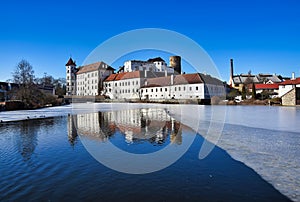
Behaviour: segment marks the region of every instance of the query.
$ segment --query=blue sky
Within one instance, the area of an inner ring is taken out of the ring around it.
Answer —
[[[261,1],[256,0],[246,1],[225,0],[211,1],[171,1],[167,0],[161,1],[62,1],[10,1],[0,2],[0,82],[11,78],[11,73],[20,59],[26,59],[33,65],[36,75],[41,77],[45,72],[55,77],[65,77],[65,64],[71,54],[80,66],[91,51],[104,41],[120,33],[134,29],[147,28],[160,28],[167,29],[181,33],[192,39],[205,49],[215,63],[220,73],[222,79],[227,81],[229,76],[229,59],[233,57],[235,65],[235,73],[246,73],[250,70],[254,73],[275,73],[290,76],[294,71],[299,78],[300,74],[300,1],[285,0]]]

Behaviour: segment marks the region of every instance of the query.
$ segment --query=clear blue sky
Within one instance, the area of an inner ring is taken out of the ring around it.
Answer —
[[[235,64],[235,73],[247,73],[249,69],[254,73],[275,73],[290,76],[294,71],[299,78],[300,74],[300,1],[283,0],[261,1],[257,0],[245,1],[238,0],[172,1],[167,0],[161,1],[152,0],[148,1],[75,1],[18,1],[12,0],[0,2],[0,82],[11,78],[11,73],[20,59],[26,59],[33,65],[36,75],[41,77],[46,72],[55,77],[65,77],[65,65],[70,55],[80,64],[84,61],[85,57],[102,42],[117,34],[134,29],[145,28],[161,28],[173,30],[189,37],[202,46],[209,54],[217,66],[223,80],[228,81],[229,73],[229,59],[233,57]]]

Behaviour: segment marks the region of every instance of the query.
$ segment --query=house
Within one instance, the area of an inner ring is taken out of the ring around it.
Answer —
[[[104,80],[103,84],[104,88],[102,94],[110,98],[111,99],[138,99],[140,98],[140,94],[139,90],[144,84],[147,78],[153,78],[165,76],[166,72],[156,72],[148,71],[144,70],[146,71],[141,71],[123,72],[115,74],[112,74]]]
[[[193,74],[172,75],[167,77],[153,78],[147,79],[144,86],[140,89],[141,99],[152,100],[178,99],[194,99],[207,100],[214,96],[225,96],[225,87],[223,82],[209,75],[198,73]]]
[[[298,78],[294,78],[294,75],[291,80],[287,80],[279,84],[279,97],[283,98],[282,99],[282,105],[300,105],[300,77]]]
[[[9,92],[13,92],[12,91],[19,88],[19,84],[7,82],[0,82],[0,101],[4,101],[9,100],[12,98],[12,94]]]
[[[110,75],[114,73],[114,69],[105,63],[101,61],[102,62],[98,62],[80,67],[79,67],[77,72],[76,73],[76,95],[81,96],[93,96],[100,95],[103,85],[103,81]]]
[[[255,84],[256,93],[260,93],[267,92],[271,95],[276,96],[278,96],[279,92],[279,84],[277,83],[265,83],[262,84],[258,83],[260,84]],[[252,93],[252,85],[249,85],[249,87]]]
[[[282,78],[280,75],[272,74],[266,74],[260,73],[256,75],[251,74],[250,72],[247,74],[234,75],[233,63],[233,59],[231,59],[230,62],[230,72],[229,85],[234,88],[240,90],[238,91],[242,91],[243,86],[248,86],[248,85],[253,83],[256,84],[274,84],[282,82]],[[266,86],[260,86],[263,87],[268,87]]]
[[[68,61],[65,66],[66,66],[66,95],[70,95],[70,96],[74,95],[81,96],[94,96],[99,95],[103,85],[103,80],[110,75],[114,73],[114,69],[102,61],[78,67],[71,57],[70,57]]]

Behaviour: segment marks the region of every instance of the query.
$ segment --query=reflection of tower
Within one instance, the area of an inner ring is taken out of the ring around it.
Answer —
[[[176,121],[172,118],[171,121],[172,125],[170,138],[171,142],[179,145],[182,143],[182,131],[180,122]]]
[[[68,139],[72,147],[73,146],[76,144],[77,137],[78,137],[76,129],[72,115],[68,115]]]
[[[170,56],[169,60],[169,64],[172,69],[173,67],[175,71],[179,74],[181,74],[181,57],[179,56]]]

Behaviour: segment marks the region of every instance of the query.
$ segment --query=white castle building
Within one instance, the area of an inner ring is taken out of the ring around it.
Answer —
[[[103,80],[106,78],[110,75],[114,73],[114,69],[105,63],[103,62],[98,62],[76,68],[76,63],[70,58],[66,65],[66,76],[67,90],[66,95],[89,96],[93,96],[100,95],[100,93],[102,89],[103,84]]]
[[[187,74],[181,74],[181,60],[180,56],[170,56],[170,66],[167,66],[166,62],[160,57],[150,59],[146,61],[134,60],[126,61],[121,69],[115,75],[113,68],[103,62],[99,62],[76,68],[76,64],[71,57],[66,65],[67,77],[67,95],[88,96],[92,96],[103,95],[111,99],[122,100],[130,99],[151,100],[180,99],[194,99],[207,100],[214,96],[225,96],[225,87],[223,82],[208,75],[199,73]]]
[[[205,74],[198,73],[190,74],[178,74],[181,70],[180,56],[172,56],[170,59],[170,66],[168,67],[164,61],[160,58],[149,59],[148,61],[138,61],[134,60],[125,62],[123,69],[116,74],[111,74],[104,82],[104,89],[103,94],[112,99],[131,99],[154,100],[177,99],[197,99],[204,100],[209,99],[214,96],[225,96],[225,84],[220,80]]]

